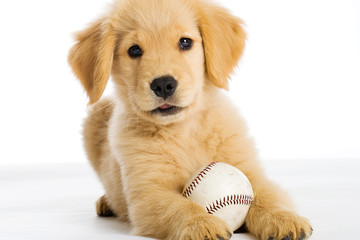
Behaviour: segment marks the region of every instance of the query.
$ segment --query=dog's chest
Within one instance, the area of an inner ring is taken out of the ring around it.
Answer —
[[[158,173],[161,179],[166,179],[168,185],[180,192],[193,173],[201,167],[219,159],[218,154],[218,150],[223,142],[224,137],[220,127],[214,128],[209,125],[206,126],[200,126],[189,128],[174,128],[170,129],[162,128],[157,131],[145,131],[143,127],[141,132],[138,127],[124,129],[113,138],[113,150],[122,168],[129,174],[139,166],[146,166],[146,172]]]
[[[203,133],[205,132],[194,132],[187,134],[183,134],[180,136],[176,136],[172,139],[176,142],[175,147],[177,149],[172,152],[167,154],[172,154],[174,159],[176,163],[180,163],[182,165],[186,164],[186,167],[190,173],[197,170],[200,167],[211,162],[215,161],[218,157],[218,147],[223,143],[222,137],[218,131]],[[165,145],[169,145],[169,142],[164,142]]]

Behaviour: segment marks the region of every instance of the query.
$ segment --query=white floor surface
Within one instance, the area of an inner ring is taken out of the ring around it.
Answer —
[[[91,168],[87,163],[71,163],[65,164],[16,166],[0,165],[0,239],[84,239],[88,240],[95,239],[147,239],[131,235],[129,226],[113,218],[101,218],[96,216],[94,203],[103,193],[102,188]],[[358,232],[360,227],[359,219],[360,213],[360,180],[359,167],[360,160],[321,160],[309,161],[264,161],[264,165],[271,179],[283,186],[289,192],[296,202],[300,214],[309,218],[313,225],[314,233],[310,239],[360,239]],[[237,240],[251,240],[256,239],[248,234],[235,234],[232,239]]]

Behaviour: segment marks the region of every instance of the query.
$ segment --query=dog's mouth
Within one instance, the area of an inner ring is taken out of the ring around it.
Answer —
[[[161,114],[163,116],[173,115],[179,113],[183,108],[167,104],[165,104],[151,111],[154,114]]]

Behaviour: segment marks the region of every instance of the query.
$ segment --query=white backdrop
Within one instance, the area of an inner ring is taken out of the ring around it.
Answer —
[[[248,34],[247,48],[236,73],[233,78],[230,94],[247,120],[251,133],[255,137],[261,158],[267,161],[278,159],[333,159],[360,158],[360,4],[358,0],[304,0],[300,1],[284,0],[225,0],[220,3],[228,7],[245,21]],[[79,162],[86,161],[81,142],[81,123],[86,111],[86,95],[73,75],[66,61],[67,53],[73,42],[71,33],[80,29],[103,12],[110,1],[102,0],[75,0],[50,1],[42,0],[21,0],[15,1],[0,1],[0,164],[10,164],[70,162]]]

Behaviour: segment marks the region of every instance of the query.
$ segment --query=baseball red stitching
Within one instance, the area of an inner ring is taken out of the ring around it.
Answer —
[[[185,190],[183,193],[183,196],[187,198],[191,195],[192,192],[196,187],[199,183],[206,175],[218,162],[212,162],[203,169]]]
[[[213,214],[217,211],[226,206],[231,205],[249,205],[252,203],[253,199],[253,197],[249,195],[237,194],[238,195],[233,195],[227,196],[222,199],[218,200],[211,205],[207,207],[206,208],[206,209],[209,214]]]

